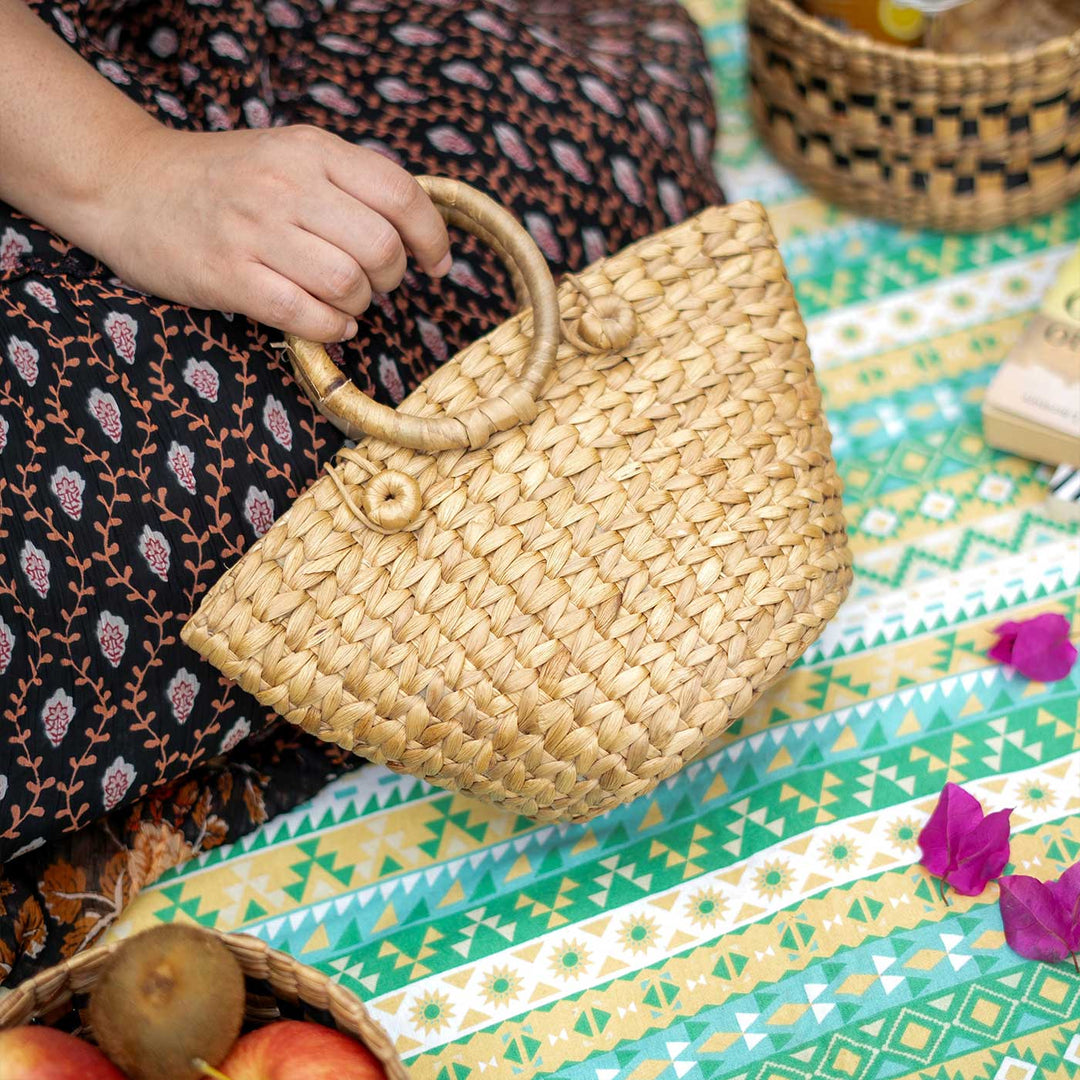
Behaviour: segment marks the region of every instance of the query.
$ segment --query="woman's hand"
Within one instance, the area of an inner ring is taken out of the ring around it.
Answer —
[[[449,270],[448,238],[440,215],[415,180],[385,158],[310,127],[214,133],[175,132],[161,125],[65,44],[20,0],[0,0],[0,198],[98,257],[129,282],[150,293],[194,306],[238,312],[309,339],[332,341],[351,336],[373,290],[390,290],[402,280],[407,248],[423,271],[438,275]]]
[[[445,222],[411,175],[378,154],[309,126],[215,133],[181,133],[155,125],[125,147],[129,167],[117,170],[95,227],[97,254],[126,281],[152,294],[194,306],[241,313],[285,331],[317,341],[339,341],[357,333],[356,317],[367,308],[373,291],[387,292],[401,283],[408,250],[423,271],[440,277],[451,267]]]

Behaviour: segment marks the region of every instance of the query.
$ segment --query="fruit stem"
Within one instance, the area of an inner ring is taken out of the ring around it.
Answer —
[[[1070,953],[1074,966],[1079,974],[1080,972],[1080,961],[1078,961],[1078,957],[1076,952]]]
[[[212,1080],[230,1080],[225,1074],[211,1066],[201,1058],[196,1058],[191,1061],[195,1068],[199,1069],[201,1073],[212,1078]]]

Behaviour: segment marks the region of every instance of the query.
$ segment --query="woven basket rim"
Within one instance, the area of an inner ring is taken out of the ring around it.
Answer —
[[[263,979],[269,983],[273,994],[280,999],[290,997],[274,985],[282,970],[307,973],[310,983],[321,987],[327,999],[324,1007],[339,1025],[343,1016],[351,1026],[347,1033],[365,1045],[379,1061],[389,1080],[407,1080],[408,1075],[388,1034],[370,1015],[359,996],[323,972],[249,934],[223,931],[208,927],[198,927],[201,931],[221,940],[237,960],[246,978]],[[0,1030],[19,1026],[41,1016],[43,1005],[64,999],[76,989],[85,969],[95,976],[122,942],[114,940],[84,950],[41,971],[0,995]],[[266,975],[250,969],[257,963],[267,965]],[[299,986],[288,989],[299,993]]]
[[[855,54],[917,69],[953,69],[959,71],[971,69],[1014,70],[1029,64],[1039,65],[1045,61],[1057,61],[1064,57],[1080,57],[1080,27],[1070,35],[1058,36],[1036,45],[1015,50],[972,54],[950,53],[926,48],[921,46],[913,47],[878,41],[863,33],[845,33],[830,26],[818,16],[806,11],[794,0],[752,0],[747,10],[750,17],[755,7],[771,6],[790,18],[802,33],[817,37],[836,50],[834,66],[843,67]]]

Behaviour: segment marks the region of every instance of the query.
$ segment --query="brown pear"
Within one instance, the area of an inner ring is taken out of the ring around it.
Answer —
[[[155,928],[124,941],[110,958],[90,996],[89,1020],[98,1042],[109,1058],[134,1080],[198,1080],[204,1075],[194,1061],[199,1058],[214,1066],[223,1061],[240,1032],[244,1011],[245,995],[244,976],[237,961],[219,938],[191,926],[169,925]]]

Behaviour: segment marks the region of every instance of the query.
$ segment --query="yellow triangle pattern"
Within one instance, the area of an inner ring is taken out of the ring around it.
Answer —
[[[385,909],[372,928],[372,933],[377,933],[398,924],[398,917],[395,911],[392,903],[388,903]]]

